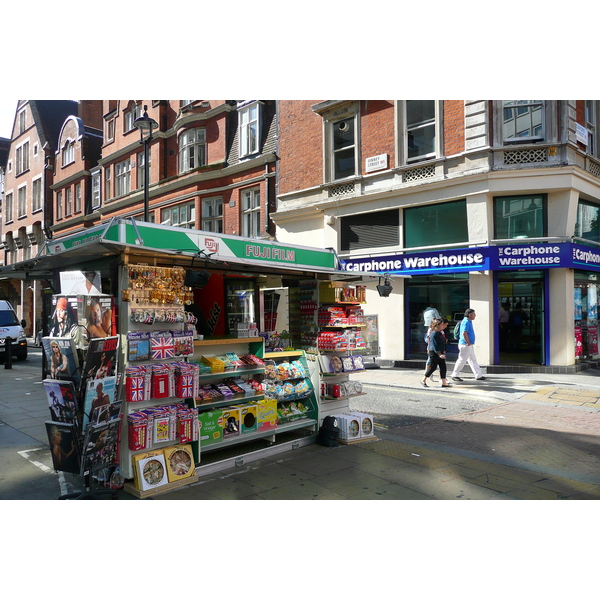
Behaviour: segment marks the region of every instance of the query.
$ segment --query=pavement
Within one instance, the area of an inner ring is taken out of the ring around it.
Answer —
[[[276,453],[217,472],[202,474],[195,484],[152,496],[150,500],[427,500],[519,500],[600,499],[600,369],[591,369],[574,374],[492,374],[484,381],[475,381],[467,367],[461,375],[464,381],[438,393],[492,398],[489,408],[427,420],[394,429],[380,428],[375,414],[375,439],[331,448],[312,443],[281,453]],[[17,360],[9,370],[0,362],[0,499],[54,500],[60,495],[82,489],[81,477],[53,472],[44,422],[50,417],[41,380],[41,369]],[[378,368],[351,375],[365,385],[421,390],[418,382],[423,372],[412,369]],[[116,498],[123,500],[138,499],[121,489]]]

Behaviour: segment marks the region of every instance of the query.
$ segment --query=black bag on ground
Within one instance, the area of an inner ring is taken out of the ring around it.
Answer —
[[[337,419],[333,416],[326,416],[324,419],[317,436],[317,443],[320,445],[330,447],[337,447],[339,444],[338,439],[340,434],[340,430],[338,426]]]

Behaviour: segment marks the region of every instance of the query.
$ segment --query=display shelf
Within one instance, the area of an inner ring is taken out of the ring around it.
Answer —
[[[175,490],[180,488],[197,482],[199,478],[197,474],[195,474],[184,479],[172,482],[150,490],[144,491],[138,490],[132,482],[125,482],[123,487],[124,491],[140,499],[144,499],[150,497]]]
[[[221,400],[216,402],[206,403],[200,404],[196,403],[196,407],[200,410],[211,410],[234,404],[239,405],[262,400],[266,399],[264,394],[260,394],[251,397],[247,396],[233,399]]]
[[[271,438],[273,441],[276,435],[298,429],[307,428],[315,429],[318,421],[309,417],[305,417],[294,421],[279,425],[275,428],[265,432],[260,431],[242,434],[226,439],[214,444],[202,447],[202,454],[220,450],[227,447],[262,438]]]

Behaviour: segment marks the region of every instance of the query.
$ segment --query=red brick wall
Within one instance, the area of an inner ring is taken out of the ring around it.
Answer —
[[[444,102],[444,128],[443,153],[447,156],[461,153],[465,151],[464,136],[464,100],[448,100]]]
[[[315,113],[311,107],[319,101],[313,100],[285,100],[279,102],[279,194],[285,194],[294,191],[308,188],[322,184],[323,180],[323,150],[322,117]]]
[[[394,102],[389,100],[367,100],[361,102],[361,124],[360,128],[361,146],[361,162],[360,173],[365,174],[365,158],[383,154],[388,154],[388,168],[395,167],[395,125]]]

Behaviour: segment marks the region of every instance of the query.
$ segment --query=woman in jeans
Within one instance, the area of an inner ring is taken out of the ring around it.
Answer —
[[[431,324],[432,326],[432,331],[430,335],[428,357],[429,355],[429,363],[423,378],[420,382],[423,387],[428,387],[426,381],[439,366],[442,383],[441,387],[452,387],[447,383],[446,378],[447,369],[446,364],[446,341],[444,336],[441,331],[443,324],[441,319],[434,319]]]

